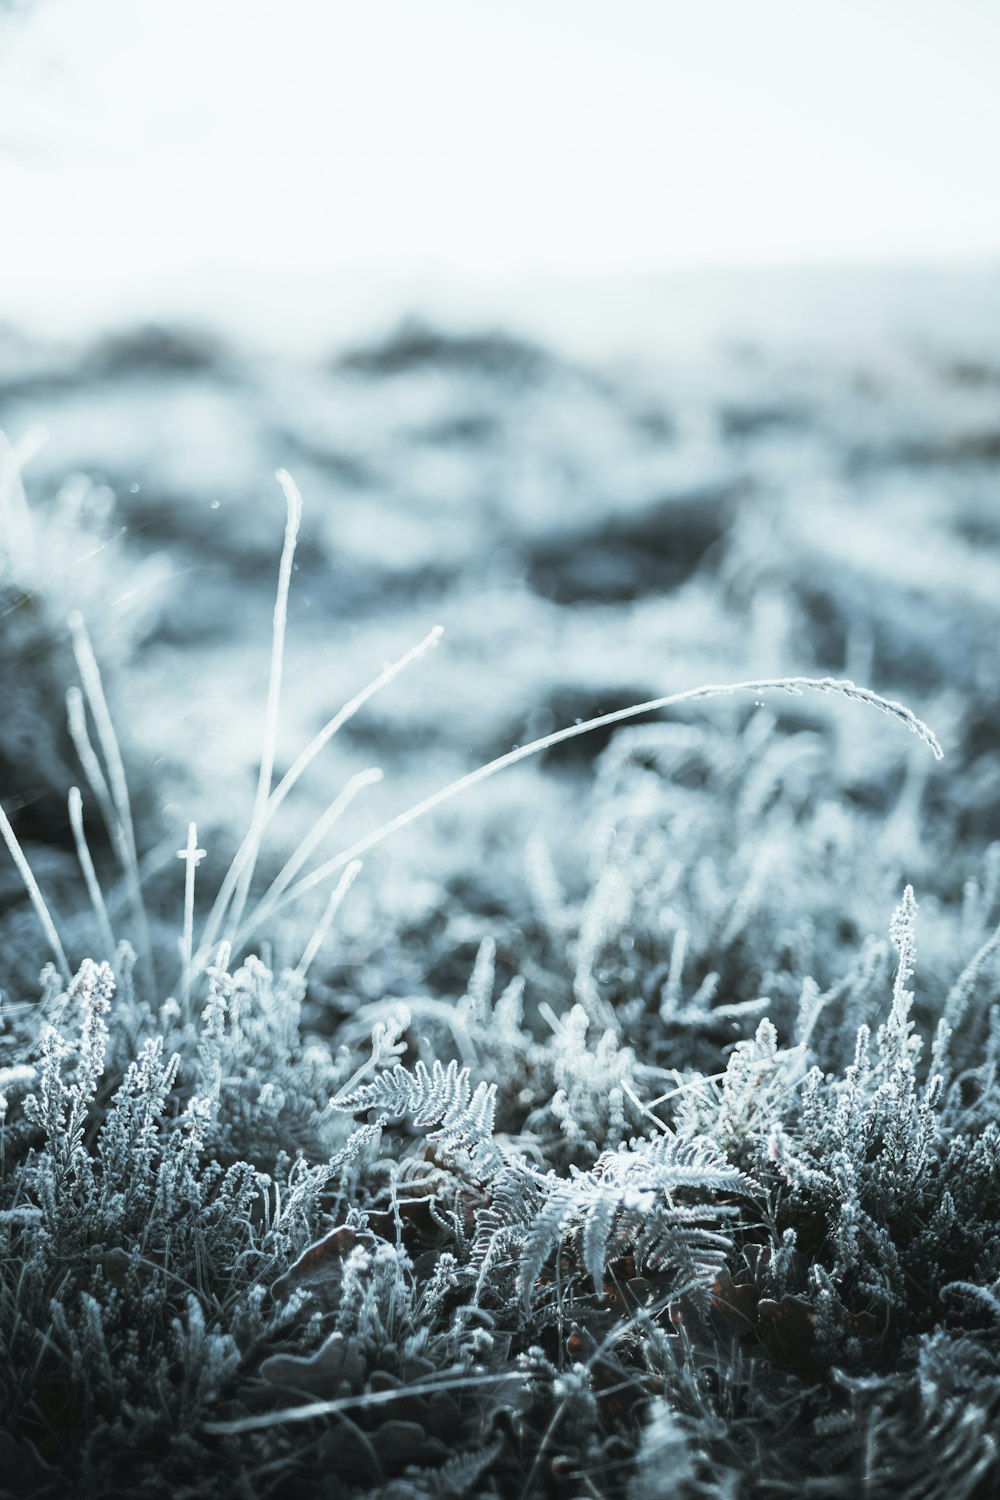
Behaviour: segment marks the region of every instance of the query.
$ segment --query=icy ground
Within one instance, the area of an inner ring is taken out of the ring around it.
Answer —
[[[180,327],[129,330],[74,351],[6,338],[0,352],[0,663],[0,797],[52,914],[48,938],[13,858],[0,858],[2,1332],[20,1377],[3,1395],[0,1494],[366,1500],[469,1494],[656,1499],[811,1494],[891,1500],[980,1500],[997,1493],[1000,843],[1000,360],[974,341],[847,342],[807,354],[774,339],[613,363],[505,331],[407,323],[317,361],[265,358]],[[205,934],[205,918],[255,806],[285,508],[276,469],[294,474],[306,502],[292,585],[275,772],[281,777],[329,716],[441,624],[445,636],[343,723],[269,825],[233,955]],[[477,785],[373,848],[325,939],[320,921],[331,880],[271,917],[255,905],[290,857],[306,872],[462,773],[560,726],[699,685],[787,675],[855,679],[883,700],[761,688],[674,705],[655,720],[577,737]],[[130,786],[144,901],[136,897],[123,792],[84,631],[92,638]],[[188,927],[179,851],[203,849]],[[334,827],[325,811],[346,787],[358,793]],[[938,743],[886,698],[904,702],[938,733]]]
[[[289,801],[263,859],[272,873],[352,773],[376,765],[386,774],[354,804],[316,858],[480,762],[574,720],[697,684],[780,674],[843,675],[904,701],[934,725],[948,753],[938,769],[886,721],[827,699],[724,700],[679,717],[764,739],[823,729],[841,796],[860,811],[913,826],[903,862],[926,900],[953,900],[985,844],[1000,837],[1000,360],[916,347],[807,355],[764,344],[715,347],[700,356],[587,363],[495,329],[450,334],[413,320],[317,362],[253,358],[223,340],[181,328],[128,330],[71,353],[7,335],[0,346],[0,426],[14,446],[3,462],[0,793],[81,958],[82,902],[65,812],[66,787],[81,778],[64,730],[63,689],[76,679],[64,619],[78,604],[95,642],[134,789],[142,848],[161,852],[150,882],[176,933],[181,870],[173,855],[193,817],[209,856],[200,874],[213,890],[249,814],[262,730],[274,591],[285,513],[274,469],[292,472],[306,501],[290,606],[278,773],[337,707],[440,622],[444,640],[348,722]],[[588,791],[607,735],[595,734],[521,767],[441,811],[375,853],[353,899],[357,930],[370,931],[372,909],[408,941],[378,976],[381,986],[435,985],[423,939],[468,958],[483,932],[519,920],[526,866],[544,845],[565,890],[576,891],[599,829]],[[860,930],[882,931],[898,892],[899,857],[887,861],[882,885],[875,853],[847,881]],[[35,932],[15,872],[0,868],[9,952],[34,969]],[[677,858],[684,859],[684,817],[712,787],[698,765],[678,765]],[[335,984],[372,956],[351,944],[352,915],[346,910],[340,951],[316,977]]]

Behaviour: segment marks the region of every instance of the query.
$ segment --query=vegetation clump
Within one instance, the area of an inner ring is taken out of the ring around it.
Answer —
[[[465,981],[448,993],[350,993],[343,973],[317,1005],[309,976],[337,969],[324,955],[369,850],[504,767],[595,729],[724,694],[820,694],[882,711],[886,737],[908,729],[918,752],[941,756],[935,735],[904,706],[839,678],[773,678],[677,693],[540,736],[425,798],[303,874],[314,839],[265,886],[257,869],[273,815],[338,727],[437,638],[435,632],[330,720],[282,779],[275,776],[285,615],[299,515],[298,491],[283,473],[288,510],[260,776],[246,835],[211,904],[201,897],[197,829],[181,850],[184,894],[174,923],[147,913],[131,807],[96,657],[80,617],[72,631],[81,684],[72,736],[119,871],[120,901],[105,899],[81,814],[72,819],[90,914],[66,943],[6,814],[2,829],[50,950],[39,993],[7,988],[0,1017],[0,1439],[3,1492],[21,1496],[466,1496],[853,1496],[975,1500],[1000,1486],[1000,1233],[1000,1007],[1000,849],[992,845],[956,900],[935,905],[930,978],[918,984],[918,899],[904,881],[882,942],[856,920],[878,830],[907,857],[909,831],[889,812],[846,811],[830,736],[763,715],[675,720],[619,730],[601,756],[592,793],[593,867],[586,891],[567,889],[541,841],[525,850],[530,911],[516,930],[482,931]],[[339,879],[300,957],[283,967],[269,956],[278,916]]]

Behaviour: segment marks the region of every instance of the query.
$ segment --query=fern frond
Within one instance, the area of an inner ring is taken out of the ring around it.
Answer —
[[[752,1190],[748,1179],[703,1142],[664,1137],[632,1144],[630,1149],[604,1153],[590,1172],[577,1172],[568,1180],[556,1181],[523,1237],[519,1265],[520,1291],[526,1307],[530,1306],[533,1289],[550,1255],[565,1242],[572,1243],[596,1290],[603,1289],[608,1264],[630,1253],[638,1270],[673,1271],[678,1288],[709,1283],[723,1264],[732,1242],[720,1227],[739,1212],[733,1203],[717,1201],[718,1195],[744,1195]],[[696,1202],[674,1202],[677,1193],[694,1194]]]
[[[468,1068],[460,1069],[454,1059],[446,1067],[436,1059],[430,1069],[419,1059],[412,1072],[400,1063],[382,1072],[375,1080],[331,1101],[331,1107],[341,1112],[354,1114],[364,1110],[375,1110],[380,1124],[409,1114],[418,1126],[437,1124],[447,1114],[468,1104],[471,1091]]]
[[[437,1126],[429,1138],[450,1154],[462,1152],[471,1157],[478,1174],[485,1177],[497,1171],[504,1160],[493,1139],[497,1085],[481,1082],[472,1090],[469,1069],[452,1060],[445,1066],[436,1059],[430,1069],[419,1059],[412,1072],[400,1063],[380,1074],[375,1080],[331,1101],[331,1107],[346,1114],[373,1110],[378,1126],[409,1115],[417,1127]]]
[[[576,1181],[572,1179],[568,1181],[554,1181],[547,1198],[523,1235],[518,1265],[518,1281],[525,1311],[530,1311],[535,1287],[551,1254],[561,1243],[580,1205],[581,1193]]]
[[[545,1204],[549,1185],[556,1180],[552,1174],[544,1175],[537,1172],[522,1158],[514,1158],[506,1163],[503,1170],[491,1181],[489,1201],[476,1213],[476,1227],[472,1247],[472,1258],[480,1266],[475,1299],[478,1304],[483,1293],[489,1273],[496,1271],[505,1255],[509,1258],[510,1270],[516,1265],[518,1253],[530,1226]]]

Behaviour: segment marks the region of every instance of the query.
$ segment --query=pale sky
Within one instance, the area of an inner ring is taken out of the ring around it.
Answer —
[[[205,261],[220,267],[501,277],[526,273],[590,274],[720,264],[929,260],[1000,253],[1000,4],[993,0],[426,0],[37,0],[29,15],[0,32],[0,256],[6,299],[64,293],[77,284],[151,277]]]

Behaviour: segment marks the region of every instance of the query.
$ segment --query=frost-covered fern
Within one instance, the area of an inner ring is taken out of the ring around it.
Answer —
[[[267,720],[249,829],[212,886],[194,828],[170,843],[173,906],[152,897],[94,650],[75,622],[83,696],[71,699],[75,745],[108,834],[106,870],[89,861],[82,795],[69,805],[87,927],[67,921],[6,819],[3,828],[42,943],[52,950],[40,989],[6,983],[0,1018],[0,1332],[9,1359],[0,1376],[0,1490],[18,1496],[374,1496],[721,1496],[797,1494],[979,1500],[1000,1486],[996,1428],[1000,1399],[999,857],[994,846],[946,898],[940,874],[923,897],[914,811],[925,785],[900,757],[868,808],[829,724],[802,707],[837,697],[887,713],[923,755],[938,742],[900,703],[824,675],[737,684],[806,718],[744,712],[729,688],[698,689],[639,705],[691,716],[704,697],[726,698],[711,716],[644,726],[611,739],[585,804],[594,829],[589,867],[538,837],[521,851],[525,877],[487,917],[442,892],[433,930],[387,931],[374,902],[355,918],[347,902],[366,890],[357,858],[514,762],[632,718],[640,708],[604,712],[522,743],[322,857],[317,844],[374,776],[357,772],[299,846],[268,863],[278,812],[329,739],[438,638],[434,632],[357,692],[273,787],[283,622],[299,515],[287,475],[289,506]],[[329,894],[310,934],[283,922],[316,889]]]
[[[733,1243],[721,1228],[739,1215],[737,1200],[751,1191],[748,1181],[705,1142],[682,1142],[669,1134],[602,1154],[589,1172],[572,1171],[568,1181],[547,1182],[542,1203],[525,1228],[518,1273],[525,1301],[530,1304],[533,1289],[551,1253],[572,1241],[580,1262],[598,1291],[603,1290],[610,1264],[628,1258],[633,1273],[658,1277],[663,1293],[678,1296],[708,1287],[731,1252]]]
[[[381,1125],[409,1114],[417,1127],[437,1126],[428,1138],[448,1154],[468,1154],[474,1171],[482,1178],[488,1178],[500,1168],[503,1159],[493,1138],[497,1084],[482,1082],[471,1088],[469,1068],[460,1069],[454,1058],[445,1066],[436,1058],[430,1070],[420,1059],[412,1072],[399,1063],[376,1079],[330,1101],[335,1109],[352,1114],[367,1110],[375,1115],[374,1123]]]

